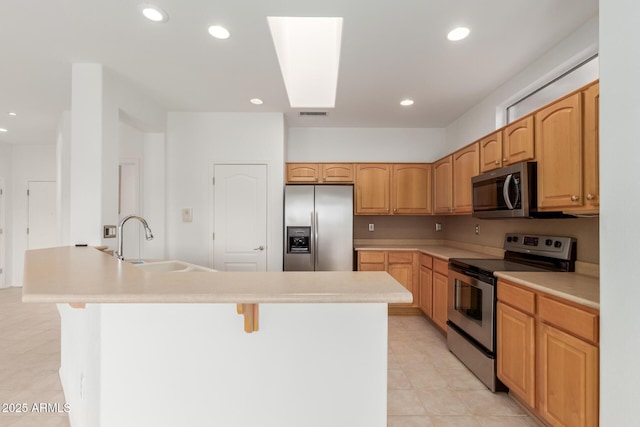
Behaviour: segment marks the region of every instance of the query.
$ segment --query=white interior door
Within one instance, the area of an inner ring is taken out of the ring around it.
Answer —
[[[119,221],[126,216],[131,215],[140,215],[140,194],[139,163],[137,159],[122,159],[119,168],[119,204],[118,219]],[[143,232],[142,225],[137,221],[131,220],[126,223],[123,229],[123,251],[126,259],[137,259],[141,258],[141,236]]]
[[[58,246],[58,231],[56,196],[56,181],[28,181],[28,226],[27,230],[28,234],[28,249],[36,249]]]
[[[266,241],[267,237],[267,165],[214,165],[214,186],[214,268],[221,271],[266,271],[267,255]]]

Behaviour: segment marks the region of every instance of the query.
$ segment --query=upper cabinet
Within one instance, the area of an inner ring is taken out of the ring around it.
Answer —
[[[479,173],[479,143],[474,143],[456,152],[452,155],[453,165],[453,191],[452,200],[454,213],[472,213],[472,193],[471,178]]]
[[[376,164],[356,164],[355,214],[383,214],[387,215],[391,213],[390,208],[390,187],[391,165],[386,163],[380,163]]]
[[[308,183],[312,184],[329,183],[354,183],[353,172],[353,164],[349,163],[287,163],[286,168],[286,183]]]
[[[534,119],[533,115],[529,115],[514,122],[508,125],[503,129],[502,160],[501,166],[505,166],[523,161],[535,159],[534,126]]]
[[[430,214],[432,210],[431,193],[431,165],[407,163],[393,164],[381,163],[383,164],[356,164],[356,205],[355,214],[367,214],[398,215],[402,214],[415,215]]]
[[[536,127],[536,146],[538,165],[538,209],[543,210],[559,210],[583,206],[582,188],[583,184],[582,170],[583,166],[582,123],[582,102],[581,93],[576,93],[551,104],[535,113]]]
[[[453,209],[452,184],[453,180],[453,158],[451,154],[433,164],[433,194],[434,204],[433,209],[435,214],[448,214],[452,213]]]
[[[568,211],[579,210],[585,213],[597,213],[599,209],[599,84],[596,83],[582,91],[583,111],[583,196],[583,207],[570,209]]]
[[[480,172],[483,173],[498,168],[502,166],[502,148],[503,144],[502,131],[498,131],[483,138],[478,142],[480,154]]]
[[[529,115],[485,137],[478,141],[479,145],[480,173],[488,172],[495,169],[522,161],[531,160],[535,160],[534,151],[534,120],[533,115]]]
[[[408,214],[412,215],[423,214],[430,214],[432,211],[431,188],[431,165],[427,164],[394,164],[392,171],[392,210],[393,214]]]

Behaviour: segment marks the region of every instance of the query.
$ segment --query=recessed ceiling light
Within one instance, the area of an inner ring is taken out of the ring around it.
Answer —
[[[263,100],[259,98],[254,98],[250,100],[251,103],[255,105],[261,105],[263,104]]]
[[[0,128],[0,132],[7,132],[8,130],[4,128]]]
[[[140,5],[140,9],[143,15],[148,19],[154,22],[166,22],[169,18],[167,13],[164,10],[157,6],[152,4],[145,3]]]
[[[405,106],[410,106],[414,104],[414,101],[410,99],[405,99],[400,102],[400,105]]]
[[[465,38],[469,35],[470,31],[470,29],[466,27],[457,27],[452,30],[448,33],[447,38],[451,41],[456,41],[461,40]]]
[[[14,112],[8,112],[8,115],[11,116],[15,116],[18,115]]]
[[[213,25],[215,26],[210,26],[208,30],[211,36],[218,39],[226,39],[230,37],[230,32],[225,28],[221,26]]]

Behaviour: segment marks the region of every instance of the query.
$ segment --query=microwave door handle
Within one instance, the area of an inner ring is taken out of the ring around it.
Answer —
[[[514,209],[514,205],[511,202],[509,195],[509,189],[510,185],[513,180],[513,174],[509,174],[506,178],[504,183],[503,190],[503,196],[506,204],[509,209],[512,210]]]

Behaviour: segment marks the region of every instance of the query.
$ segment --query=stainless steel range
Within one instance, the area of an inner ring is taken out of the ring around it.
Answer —
[[[498,271],[575,271],[576,243],[574,238],[523,234],[506,234],[504,244],[505,254],[504,259],[450,259],[449,266],[448,307],[448,330],[447,339],[449,349],[493,392],[506,389],[496,376],[496,288],[497,280],[494,273]]]

